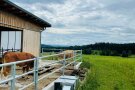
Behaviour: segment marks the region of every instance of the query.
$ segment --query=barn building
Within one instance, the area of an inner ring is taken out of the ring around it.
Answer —
[[[47,22],[36,16],[20,7],[8,0],[0,0],[0,46],[1,52],[6,51],[11,51],[11,50],[15,51],[28,52],[34,54],[35,56],[39,56],[40,51],[41,39],[41,32],[47,28],[48,27],[52,27],[50,26],[52,25]]]

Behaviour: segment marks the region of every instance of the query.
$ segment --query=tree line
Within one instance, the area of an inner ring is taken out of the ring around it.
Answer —
[[[111,43],[94,43],[96,44],[92,44],[79,46],[75,45],[77,46],[62,47],[54,47],[56,46],[50,48],[59,49],[69,49],[78,50],[82,49],[83,50],[83,54],[96,54],[100,55],[115,56],[121,56],[126,57],[130,55],[135,54],[135,43],[127,43],[123,44]]]

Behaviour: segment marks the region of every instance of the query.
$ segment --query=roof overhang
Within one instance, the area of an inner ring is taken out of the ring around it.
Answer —
[[[20,7],[8,0],[0,0],[0,9],[11,13],[21,17],[30,21],[34,23],[39,25],[39,26],[47,28],[45,27],[51,27],[51,24],[42,19],[31,13]]]

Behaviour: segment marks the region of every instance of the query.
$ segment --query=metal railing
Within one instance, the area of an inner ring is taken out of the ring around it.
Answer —
[[[34,81],[31,83],[19,89],[19,90],[23,90],[30,86],[31,85],[35,84],[34,85],[34,89],[37,90],[38,90],[38,83],[39,81],[60,70],[62,70],[62,74],[64,75],[65,68],[71,64],[74,64],[76,61],[81,60],[82,60],[82,50],[76,50],[73,52],[73,56],[69,58],[66,58],[66,54],[67,54],[69,53],[64,53],[49,55],[41,57],[39,57],[31,59],[25,60],[14,62],[2,64],[0,64],[0,68],[6,66],[11,66],[11,77],[5,80],[1,80],[0,83],[1,84],[8,82],[11,82],[11,85],[10,90],[15,90],[15,80],[21,77],[29,74],[34,73]],[[47,74],[40,78],[38,78],[38,72],[39,68],[42,68],[37,66],[39,66],[39,60],[45,58],[53,56],[58,56],[60,55],[64,55],[63,58],[63,59],[53,62],[49,64],[46,64],[41,67],[44,67],[50,65],[57,64],[55,63],[63,62],[62,65],[63,63],[62,67],[59,68],[48,74]],[[16,65],[21,63],[28,62],[30,61],[34,61],[34,69],[25,73],[16,76]],[[64,63],[67,61],[70,60],[74,60],[68,64]]]

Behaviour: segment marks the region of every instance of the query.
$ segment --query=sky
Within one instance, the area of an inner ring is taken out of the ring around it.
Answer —
[[[52,27],[51,28],[47,28],[46,30],[42,32],[42,42],[43,44],[52,45],[69,45],[67,46],[74,45],[81,45],[92,44],[98,42],[103,42],[124,43],[130,43],[135,42],[135,0],[9,0],[32,13],[50,23],[51,23]]]

